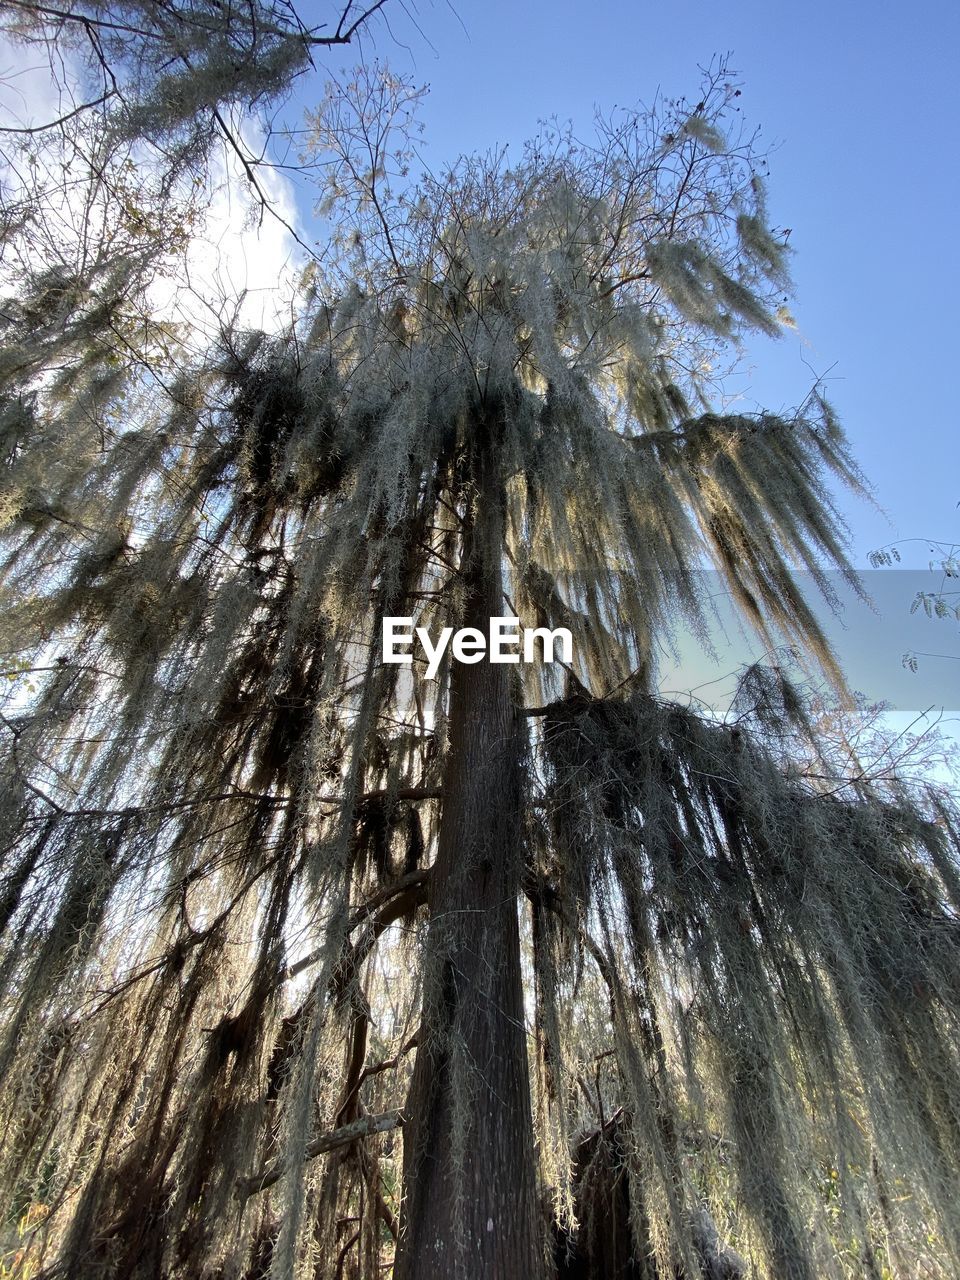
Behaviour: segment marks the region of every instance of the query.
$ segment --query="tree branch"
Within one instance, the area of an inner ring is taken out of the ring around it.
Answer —
[[[403,1112],[398,1108],[386,1112],[363,1116],[353,1122],[320,1135],[307,1145],[304,1158],[311,1160],[318,1156],[347,1145],[360,1139],[389,1131],[403,1125]],[[241,1179],[238,1183],[238,1193],[245,1197],[264,1191],[281,1179],[286,1171],[286,1165],[281,1161],[271,1166],[252,1178]]]

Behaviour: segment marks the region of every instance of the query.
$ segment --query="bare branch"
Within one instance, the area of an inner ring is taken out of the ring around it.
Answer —
[[[403,1109],[394,1109],[383,1113],[362,1116],[353,1122],[320,1135],[309,1143],[305,1152],[306,1159],[311,1160],[318,1156],[348,1145],[364,1138],[391,1131],[403,1125]],[[256,1176],[241,1180],[238,1184],[238,1193],[244,1198],[268,1189],[282,1178],[286,1170],[285,1164],[277,1163]]]

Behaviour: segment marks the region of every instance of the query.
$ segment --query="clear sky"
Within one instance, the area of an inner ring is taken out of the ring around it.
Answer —
[[[842,504],[853,526],[853,562],[865,569],[868,551],[897,538],[960,540],[960,414],[955,379],[959,333],[960,240],[955,233],[960,205],[957,84],[960,61],[960,9],[942,0],[922,0],[912,5],[813,0],[804,3],[602,0],[457,3],[455,9],[438,0],[417,6],[421,36],[388,5],[396,44],[379,30],[376,53],[431,87],[422,111],[432,168],[462,151],[484,150],[498,141],[519,145],[543,117],[557,115],[587,134],[595,105],[602,109],[697,93],[700,71],[717,54],[727,54],[744,87],[739,104],[773,152],[770,157],[770,214],[776,225],[790,227],[799,333],[751,345],[749,375],[739,380],[746,408],[782,409],[801,402],[816,374],[828,374],[828,389],[885,513],[846,498]],[[889,626],[891,677],[900,688],[904,622],[896,618],[898,593],[905,613],[918,586],[933,586],[913,573],[880,585],[867,575]],[[913,647],[960,655],[957,626],[914,620]],[[960,659],[924,662],[926,679],[941,686],[945,704],[960,708]],[[869,645],[882,634],[874,623],[854,624],[853,648]],[[931,558],[926,543],[904,545],[906,562],[920,568]]]

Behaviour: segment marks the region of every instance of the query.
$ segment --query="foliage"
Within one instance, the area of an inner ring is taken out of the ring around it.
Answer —
[[[936,576],[937,584],[935,590],[922,590],[917,592],[911,605],[911,614],[922,610],[928,618],[960,620],[960,591],[953,585],[960,576],[960,562],[957,545],[945,542],[932,542],[927,545],[933,557],[928,564],[929,572]],[[870,561],[873,568],[890,567],[901,562],[901,554],[897,544],[891,544],[870,553]],[[915,672],[918,668],[918,654],[911,652],[903,654],[903,664]],[[952,657],[957,655],[923,655],[927,656]]]
[[[736,115],[736,90],[719,68],[700,98],[599,120],[593,142],[548,125],[515,164],[498,152],[413,181],[411,133],[389,134],[416,95],[371,70],[340,86],[313,118],[314,146],[334,155],[327,211],[342,235],[284,335],[244,334],[228,323],[200,358],[116,354],[93,339],[88,312],[113,300],[55,284],[38,331],[27,330],[43,282],[28,277],[4,306],[5,592],[2,649],[38,686],[14,692],[4,711],[3,879],[0,883],[0,1179],[6,1204],[47,1206],[25,1235],[26,1260],[43,1276],[370,1276],[388,1264],[398,1228],[401,1131],[412,1052],[430,1028],[428,885],[444,811],[452,709],[450,662],[430,682],[379,663],[380,620],[399,612],[430,628],[463,623],[477,565],[505,573],[505,604],[527,624],[571,627],[576,661],[569,671],[525,670],[512,691],[525,742],[514,767],[525,818],[516,885],[529,961],[538,1178],[555,1234],[590,1264],[590,1193],[603,1183],[599,1146],[623,1163],[630,1265],[646,1276],[743,1274],[737,1254],[778,1280],[904,1272],[896,1251],[944,1278],[960,1265],[955,1213],[960,1171],[956,815],[947,803],[861,785],[853,796],[832,793],[787,764],[787,729],[811,751],[811,715],[785,678],[756,668],[744,682],[742,715],[723,725],[653,697],[656,646],[678,625],[709,626],[697,568],[712,559],[747,620],[766,640],[793,639],[839,683],[835,660],[790,570],[851,572],[829,485],[860,482],[835,416],[817,392],[794,414],[722,415],[710,409],[716,363],[744,330],[774,332],[786,274],[783,238],[767,227],[759,160]],[[150,60],[141,115],[169,81]],[[484,1083],[450,1044],[465,1094]]]

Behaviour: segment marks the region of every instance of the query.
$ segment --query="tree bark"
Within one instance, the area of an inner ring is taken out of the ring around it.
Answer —
[[[517,912],[521,884],[523,731],[513,695],[514,667],[484,660],[474,665],[454,663],[451,681],[450,735],[436,863],[431,871],[422,1030],[404,1126],[404,1198],[394,1280],[535,1280],[544,1274],[537,1196]],[[491,461],[479,464],[477,512],[465,539],[465,572],[469,581],[465,624],[487,632],[490,617],[502,613],[503,496]]]

